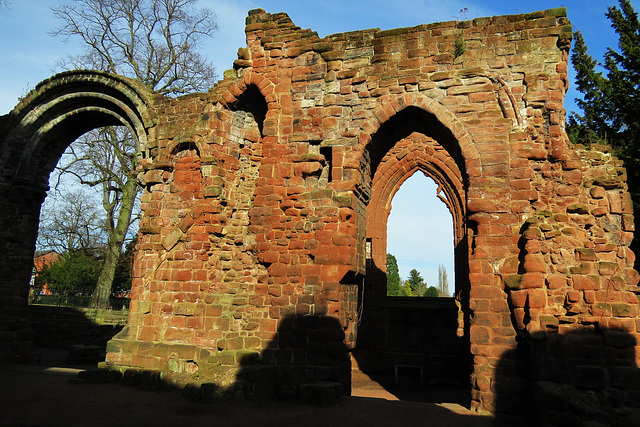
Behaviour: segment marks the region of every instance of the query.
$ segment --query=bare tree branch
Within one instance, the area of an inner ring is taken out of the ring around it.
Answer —
[[[93,67],[135,78],[157,92],[168,95],[180,95],[195,91],[204,91],[213,85],[215,78],[214,66],[197,50],[205,39],[211,37],[217,28],[213,12],[208,9],[195,9],[196,0],[71,0],[70,2],[53,7],[52,11],[64,24],[52,33],[65,39],[79,37],[88,49],[81,55],[65,59],[64,64],[80,68]]]
[[[38,238],[38,247],[52,249],[61,254],[73,252],[80,252],[93,255],[99,255],[103,250],[106,240],[106,235],[103,225],[104,219],[83,192],[78,190],[70,192],[66,192],[56,200],[47,200],[48,205],[43,211]]]
[[[211,36],[216,29],[214,15],[209,9],[196,9],[197,0],[68,0],[52,8],[54,15],[63,23],[53,34],[65,39],[72,38],[80,39],[86,48],[82,54],[66,58],[58,64],[65,67],[98,69],[134,78],[156,92],[170,96],[176,96],[195,91],[205,91],[214,84],[215,75],[213,66],[198,50],[203,40]],[[104,263],[94,296],[93,305],[101,308],[107,306],[116,265],[130,224],[138,217],[135,208],[139,188],[135,176],[138,154],[135,136],[124,127],[107,127],[90,132],[71,145],[64,155],[58,168],[59,176],[66,175],[74,178],[84,185],[100,188],[102,197],[101,203],[104,211],[103,226],[107,236]],[[56,188],[63,185],[59,177]]]

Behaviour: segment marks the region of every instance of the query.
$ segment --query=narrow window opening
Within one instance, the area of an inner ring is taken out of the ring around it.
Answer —
[[[322,176],[327,182],[332,182],[332,147],[320,147],[320,154],[324,156],[325,160],[325,165],[323,169]]]
[[[264,123],[268,109],[268,105],[264,96],[260,91],[256,85],[250,84],[247,88],[239,97],[232,107],[232,111],[244,111],[252,114],[259,128],[260,134],[264,135],[263,131]]]

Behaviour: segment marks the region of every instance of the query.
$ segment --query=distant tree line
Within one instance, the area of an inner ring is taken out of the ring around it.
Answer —
[[[438,269],[438,286],[429,286],[416,269],[411,270],[407,279],[403,281],[400,277],[396,256],[387,253],[387,296],[404,296],[427,297],[446,297],[450,296],[448,280],[446,268],[441,264]]]

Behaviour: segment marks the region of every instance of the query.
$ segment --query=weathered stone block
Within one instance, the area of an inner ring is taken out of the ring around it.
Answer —
[[[601,288],[600,277],[598,276],[590,275],[574,274],[572,278],[574,288],[578,290],[598,290]]]
[[[577,259],[580,261],[597,261],[598,259],[594,249],[588,248],[576,248],[575,251],[576,251]]]
[[[547,264],[545,260],[543,255],[537,254],[527,254],[524,258],[524,268],[527,273],[543,272],[541,273],[547,272]]]
[[[180,229],[180,228],[175,228],[163,239],[162,244],[165,250],[169,250],[173,248],[180,240],[183,236],[184,233]]]
[[[582,214],[587,214],[589,213],[589,209],[588,205],[584,204],[576,203],[574,203],[567,206],[567,213]]]
[[[173,309],[174,314],[178,315],[191,316],[195,315],[197,310],[196,308],[196,304],[194,303],[178,303],[174,305],[174,311]]]
[[[544,288],[545,283],[545,279],[543,273],[529,273],[529,272],[522,275],[522,278],[520,284],[522,289],[527,289]]]

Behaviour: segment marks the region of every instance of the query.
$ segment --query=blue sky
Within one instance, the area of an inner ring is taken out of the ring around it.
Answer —
[[[615,47],[617,40],[604,14],[608,5],[618,4],[616,0],[538,0],[534,1],[514,0],[367,0],[307,0],[303,1],[295,0],[200,0],[201,5],[212,9],[216,13],[219,28],[214,38],[205,46],[204,51],[216,66],[219,76],[226,68],[231,68],[238,48],[245,45],[244,22],[249,9],[262,8],[269,12],[287,12],[297,25],[315,30],[322,37],[333,33],[371,28],[385,29],[414,26],[427,23],[463,18],[471,19],[484,16],[523,13],[563,6],[567,7],[569,17],[576,29],[581,29],[592,54],[599,59],[607,46]],[[77,43],[52,37],[49,32],[58,25],[48,6],[65,0],[9,0],[12,6],[0,12],[0,99],[0,114],[7,114],[17,103],[18,99],[38,83],[55,73],[55,60],[80,49]],[[566,101],[576,98],[576,92],[571,89]],[[632,0],[633,7],[640,11],[640,0]],[[569,110],[576,109],[569,101],[567,105]],[[459,13],[462,8],[468,8],[466,14]]]
[[[297,26],[317,31],[320,37],[335,33],[370,28],[389,29],[457,19],[470,19],[486,16],[523,13],[563,6],[567,7],[568,16],[575,28],[582,32],[592,55],[599,60],[607,47],[616,47],[617,39],[604,14],[608,5],[618,5],[617,0],[416,0],[339,0],[261,0],[200,0],[201,6],[211,8],[216,14],[219,28],[214,38],[202,49],[216,66],[219,76],[226,69],[231,68],[238,48],[245,46],[244,21],[249,9],[260,8],[272,13],[287,12]],[[10,7],[0,12],[0,115],[8,113],[17,103],[19,97],[24,95],[38,83],[54,74],[56,59],[78,51],[80,47],[77,43],[54,38],[48,33],[58,25],[48,6],[61,1],[41,0],[10,0]],[[409,223],[410,218],[401,216],[398,227],[401,231],[395,232],[391,223],[390,250],[398,256],[402,278],[406,278],[411,268],[417,268],[429,284],[437,284],[437,264],[451,265],[451,251],[443,245],[437,246],[432,243],[449,239],[433,231],[407,232],[401,225]],[[451,218],[448,212],[433,214],[443,206],[435,197],[435,193],[416,177],[406,182],[393,202],[392,219],[400,212],[407,212],[412,218],[418,213],[429,213],[427,222],[420,218],[416,222],[436,224],[435,230],[451,228]],[[568,111],[577,110],[573,101],[578,93],[571,87],[565,104]],[[407,196],[408,203],[400,200],[400,196],[411,189],[426,197]],[[635,9],[640,12],[640,0],[631,0]],[[461,13],[462,8],[467,8],[467,13]],[[448,267],[450,278],[453,267]]]

